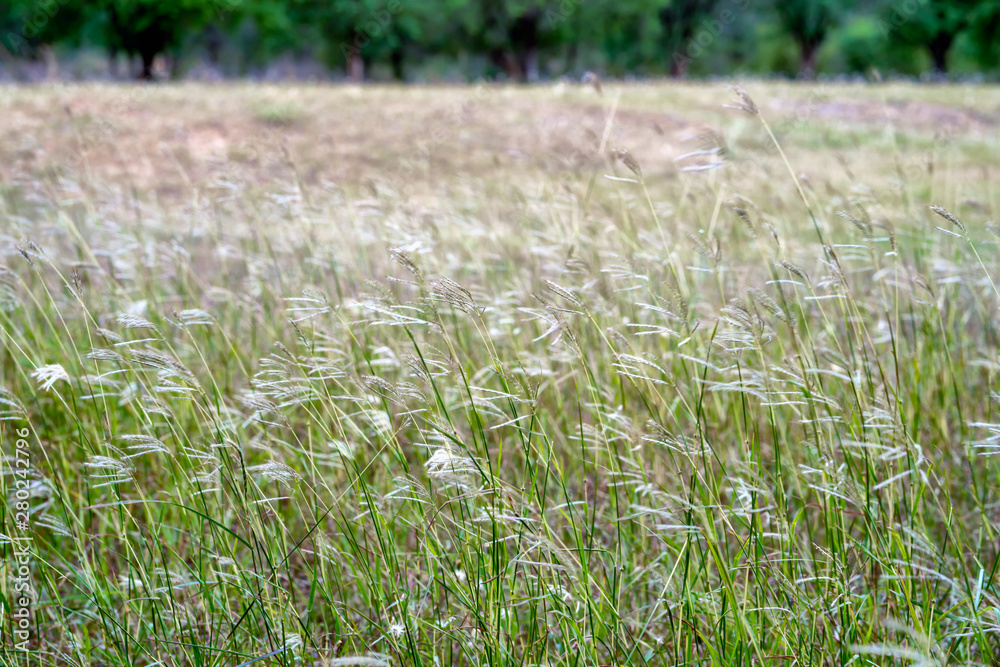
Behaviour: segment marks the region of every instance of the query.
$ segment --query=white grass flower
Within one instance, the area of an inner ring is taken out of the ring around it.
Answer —
[[[346,657],[336,658],[329,660],[324,663],[325,667],[390,667],[390,663],[384,660],[377,658],[365,656]]]
[[[323,314],[330,312],[331,309],[328,303],[326,296],[317,290],[306,289],[302,291],[303,297],[292,297],[284,299],[292,304],[287,308],[288,312],[295,313],[292,321],[296,323],[300,323]]]
[[[124,342],[124,338],[116,332],[100,327],[95,330],[102,338],[109,343],[117,345],[118,344]]]
[[[162,442],[154,437],[140,434],[118,435],[117,440],[129,443],[125,448],[131,453],[124,457],[130,459],[146,454],[159,452],[166,453],[169,451]]]
[[[87,358],[95,360],[112,361],[118,363],[124,363],[124,357],[119,353],[111,349],[99,348],[94,348],[87,356]]]
[[[130,313],[122,313],[117,316],[117,323],[122,327],[126,329],[144,329],[151,330],[158,333],[159,329],[154,323],[141,315]]]
[[[179,361],[170,356],[151,349],[144,350],[133,350],[131,354],[134,362],[141,366],[156,369],[164,373],[157,375],[160,380],[176,377],[180,377],[195,386],[197,382],[195,375]]]
[[[215,324],[215,321],[211,314],[201,309],[186,309],[178,313],[179,323],[180,326],[202,325],[211,326]]]
[[[60,364],[52,364],[37,368],[32,374],[33,378],[40,383],[40,388],[44,391],[48,391],[52,389],[56,382],[63,380],[69,382],[70,376]]]
[[[195,474],[190,477],[188,481],[197,486],[200,493],[205,493],[219,490],[221,483],[221,466],[214,464],[206,464],[195,470]]]
[[[235,560],[231,558],[223,556],[216,555],[212,557],[219,563],[220,566],[229,567],[235,567],[237,564]]]
[[[92,471],[90,477],[91,479],[99,482],[95,488],[118,484],[126,483],[132,480],[135,472],[135,468],[130,461],[99,455],[89,457],[84,465]]]
[[[256,413],[272,413],[278,411],[278,406],[264,394],[259,392],[247,392],[240,397],[241,402],[248,408]]]
[[[17,466],[16,459],[5,456],[4,461],[3,475],[19,478],[22,483],[18,483],[16,491],[12,489],[9,493],[8,502],[13,506],[18,500],[33,499],[49,499],[52,495],[52,486],[45,479],[25,479],[18,472],[26,469]],[[32,511],[40,510],[40,505],[35,507]],[[37,473],[35,471],[31,471],[32,476]]]
[[[247,472],[260,472],[265,479],[277,482],[286,486],[290,486],[300,479],[300,475],[293,469],[287,465],[278,461],[272,460],[260,465],[247,467]]]
[[[467,488],[472,482],[472,477],[480,471],[472,459],[459,453],[454,452],[450,447],[439,447],[425,464],[429,477],[440,480],[445,483]]]
[[[0,421],[22,419],[28,413],[23,404],[13,393],[0,386]]]
[[[389,634],[394,638],[398,638],[402,636],[405,632],[405,626],[400,623],[392,623],[389,627]]]

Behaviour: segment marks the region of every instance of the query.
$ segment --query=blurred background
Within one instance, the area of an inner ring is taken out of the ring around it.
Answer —
[[[111,79],[144,78],[391,81],[548,80],[594,72],[609,77],[703,77],[741,75],[793,77],[918,77],[929,79],[997,80],[1000,76],[1000,0],[64,0],[6,0],[0,4],[0,80]]]

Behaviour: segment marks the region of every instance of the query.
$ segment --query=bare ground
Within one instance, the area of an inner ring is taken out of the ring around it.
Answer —
[[[436,185],[468,179],[530,183],[588,169],[602,161],[597,149],[627,149],[638,161],[646,178],[676,178],[679,168],[704,165],[722,158],[710,156],[676,157],[722,145],[726,159],[742,159],[760,149],[760,138],[748,116],[722,107],[733,97],[723,84],[604,87],[603,96],[590,87],[557,85],[549,87],[412,88],[329,86],[216,86],[5,88],[0,97],[5,122],[0,130],[0,177],[8,183],[57,175],[86,176],[96,182],[114,182],[126,177],[137,190],[150,190],[167,199],[181,197],[194,183],[203,188],[245,187],[278,181],[320,187],[377,183],[395,186]],[[889,129],[918,145],[947,130],[950,137],[973,144],[995,140],[1000,119],[1000,94],[993,88],[928,90],[917,86],[861,89],[758,84],[750,92],[799,163],[819,170],[836,168],[836,141]]]

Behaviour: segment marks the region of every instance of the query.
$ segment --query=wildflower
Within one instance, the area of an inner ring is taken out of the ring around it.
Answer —
[[[32,372],[32,377],[40,383],[40,388],[44,391],[50,391],[56,382],[60,380],[69,381],[70,377],[64,368],[59,364],[52,364],[37,368],[36,370]]]

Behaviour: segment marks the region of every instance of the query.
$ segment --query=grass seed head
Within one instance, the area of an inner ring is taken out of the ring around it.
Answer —
[[[58,381],[63,381],[70,382],[70,376],[61,364],[50,364],[35,369],[31,374],[34,379],[38,382],[42,391],[50,391]]]
[[[624,164],[633,174],[641,179],[642,175],[640,165],[633,155],[626,149],[621,148],[623,149],[617,149],[614,154],[616,159]]]
[[[930,205],[929,209],[954,225],[964,233],[962,234],[967,234],[966,228],[962,222],[948,210],[943,207],[935,205]]]
[[[753,116],[759,116],[759,109],[756,104],[748,94],[741,87],[735,86],[730,89],[735,93],[739,100],[739,104],[735,105],[724,105],[724,107],[743,111]]]

